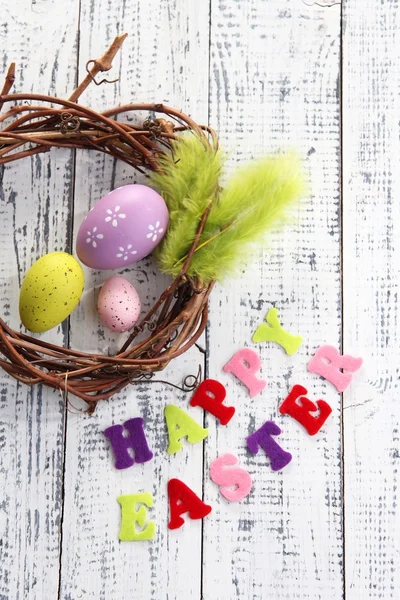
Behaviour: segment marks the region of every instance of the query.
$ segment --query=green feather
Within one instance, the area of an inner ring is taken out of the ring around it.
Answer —
[[[200,277],[204,283],[213,279],[220,280],[236,271],[248,261],[255,243],[263,240],[267,231],[284,220],[287,207],[306,193],[300,160],[293,155],[278,155],[257,160],[245,167],[240,168],[223,190],[219,189],[218,181],[223,160],[221,153],[194,136],[180,138],[174,142],[172,156],[165,155],[160,159],[161,171],[152,176],[153,183],[165,199],[170,211],[170,225],[163,243],[159,248],[158,255],[159,264],[162,271],[176,276],[180,271],[198,229],[200,219],[206,208],[210,205],[210,212],[198,246],[192,258],[187,274]]]
[[[157,256],[160,268],[165,273],[178,274],[183,264],[174,267],[178,261],[187,254],[194,239],[199,226],[199,222],[205,210],[213,200],[218,189],[222,161],[221,152],[205,141],[191,133],[181,137],[173,142],[171,154],[165,154],[160,157],[159,162],[161,170],[151,174],[151,182],[163,197],[168,207],[170,220],[167,234],[162,244],[157,249]]]
[[[152,173],[150,177],[152,183],[161,193],[168,206],[172,221],[185,210],[197,218],[201,216],[216,192],[222,164],[221,152],[196,135],[192,134],[182,136],[172,142],[172,154],[163,154],[159,157],[160,171]]]

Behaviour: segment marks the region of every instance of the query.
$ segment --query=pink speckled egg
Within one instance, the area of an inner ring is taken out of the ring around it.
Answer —
[[[123,332],[129,330],[136,322],[140,314],[141,306],[139,297],[135,289],[124,277],[119,276],[115,276],[108,279],[104,284],[99,294],[97,306],[100,318],[104,326],[109,329],[116,332]]]
[[[114,269],[123,267],[139,260],[151,253],[164,237],[168,226],[169,217],[167,207],[162,197],[152,189],[146,186],[137,184],[129,184],[116,189],[99,200],[91,210],[81,225],[77,236],[76,251],[79,258],[85,265],[95,269]]]

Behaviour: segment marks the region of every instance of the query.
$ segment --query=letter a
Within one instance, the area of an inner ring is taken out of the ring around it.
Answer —
[[[181,515],[184,513],[189,512],[189,519],[201,519],[208,515],[211,511],[212,507],[204,503],[191,489],[178,479],[171,479],[168,483],[168,491],[170,507],[170,521],[168,525],[169,529],[176,529],[181,527],[185,522]]]
[[[221,425],[227,425],[235,413],[235,408],[223,405],[223,402],[226,396],[226,389],[220,382],[210,379],[206,379],[199,385],[190,402],[190,405],[194,407],[199,406],[216,417],[220,421]]]
[[[328,403],[323,400],[318,400],[315,404],[307,398],[303,396],[308,393],[307,389],[300,385],[295,385],[290,393],[284,401],[279,410],[281,414],[287,414],[299,422],[306,429],[310,436],[315,435],[321,428],[329,416],[333,412]],[[314,416],[310,413],[319,411],[319,416]]]
[[[188,442],[192,444],[198,443],[208,436],[208,430],[202,427],[182,409],[174,405],[167,405],[164,412],[169,436],[169,445],[167,450],[168,454],[174,454],[182,449],[182,445],[179,440],[184,437],[187,437]]]
[[[356,358],[349,355],[342,355],[332,346],[326,345],[319,347],[308,365],[308,371],[318,374],[335,386],[338,392],[344,392],[352,381],[352,374],[361,368],[363,361],[361,358]],[[342,372],[341,370],[349,372]]]
[[[153,520],[146,524],[147,511],[145,506],[151,508],[153,505],[153,498],[149,492],[129,495],[120,495],[117,500],[121,506],[122,515],[121,520],[121,527],[119,535],[119,539],[123,541],[132,541],[149,540],[153,539],[155,532],[155,524]],[[143,528],[142,531],[137,531],[135,527],[136,523]],[[138,504],[142,504],[138,510],[135,509]]]
[[[244,348],[235,353],[231,360],[224,366],[223,370],[233,374],[249,389],[249,393],[251,397],[255,396],[265,388],[266,384],[265,380],[258,379],[254,374],[259,371],[261,364],[259,355],[253,350],[246,348]]]
[[[245,469],[238,467],[234,467],[238,462],[237,456],[227,453],[213,460],[210,466],[210,476],[213,482],[221,486],[220,492],[225,498],[231,502],[240,501],[249,494],[252,486],[252,480],[250,474]],[[235,487],[235,489],[229,489],[229,487]]]
[[[125,469],[131,466],[135,463],[143,463],[153,459],[153,454],[149,449],[144,431],[144,422],[142,418],[134,418],[125,422],[124,425],[115,425],[110,427],[103,432],[110,442],[115,456],[115,465],[116,469]],[[128,451],[130,448],[135,452],[135,458],[132,458]],[[130,436],[124,437],[123,433],[124,426]]]
[[[258,453],[258,447],[262,448],[267,456],[270,458],[272,470],[276,471],[284,468],[292,459],[292,455],[281,448],[273,438],[273,436],[281,435],[281,430],[273,421],[267,421],[264,425],[247,438],[247,446],[251,453],[256,454]]]

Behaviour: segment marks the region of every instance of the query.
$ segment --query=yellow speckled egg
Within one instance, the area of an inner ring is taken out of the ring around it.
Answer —
[[[37,333],[44,332],[58,325],[69,316],[76,307],[82,295],[84,284],[84,276],[82,268],[75,258],[70,254],[62,252],[54,252],[43,256],[34,263],[27,273],[23,281],[20,293],[19,309],[21,321],[28,330]]]

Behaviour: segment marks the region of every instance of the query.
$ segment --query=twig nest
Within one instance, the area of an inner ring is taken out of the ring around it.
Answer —
[[[184,248],[174,256],[170,251],[175,279],[141,318],[115,355],[90,353],[55,345],[12,329],[0,317],[0,363],[4,370],[25,385],[42,383],[65,394],[74,394],[88,403],[88,410],[91,414],[99,401],[107,399],[133,383],[151,377],[153,373],[161,371],[175,358],[180,356],[196,343],[206,328],[208,312],[207,304],[214,282],[189,269],[205,228],[211,202],[217,190],[203,187],[200,194],[207,205],[196,214],[181,225],[185,233]],[[29,157],[56,147],[102,151],[141,172],[159,172],[164,169],[163,158],[173,152],[174,143],[188,129],[203,141],[203,149],[211,145],[217,149],[217,136],[212,129],[198,125],[194,120],[177,109],[160,104],[140,102],[116,107],[100,112],[78,103],[81,94],[100,71],[107,70],[126,36],[118,36],[102,58],[88,61],[92,67],[68,100],[41,94],[24,93],[8,94],[14,78],[14,66],[9,69],[0,99],[0,108],[4,107],[1,130],[2,146],[0,165]],[[168,221],[185,214],[193,198],[187,196],[187,180],[180,185],[183,196],[176,197],[174,176],[174,189],[169,191],[152,181],[168,203],[170,215],[162,197],[146,186],[133,185],[115,190],[97,203],[82,225],[77,242],[78,256],[87,266],[99,269],[121,268],[149,254],[172,229]],[[204,178],[202,163],[192,162],[188,181],[189,185],[194,174]],[[132,113],[142,115],[144,110],[150,114],[148,118],[131,119]],[[164,257],[170,241],[166,238],[159,254]],[[169,203],[168,195],[175,199],[175,205]],[[182,237],[174,231],[176,242]],[[65,318],[66,314],[60,314],[58,320]],[[136,340],[141,333],[145,339]],[[168,274],[172,269],[162,269]]]
[[[108,279],[103,286],[99,294],[97,306],[99,315],[102,322],[105,327],[115,332],[123,332],[129,330],[137,322],[141,309],[141,303],[137,292],[130,282],[123,277],[119,276],[115,276]]]
[[[76,249],[79,258],[86,265],[95,269],[114,269],[123,267],[139,260],[151,253],[162,240],[168,227],[169,216],[167,207],[162,197],[152,189],[146,186],[137,184],[131,184],[117,188],[98,201],[88,214],[80,227],[77,238]]]

